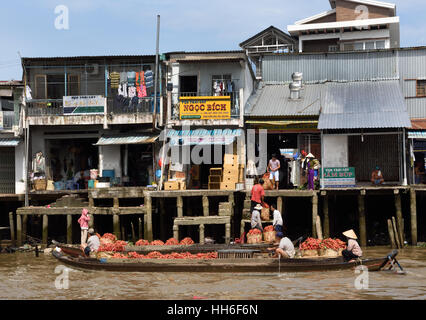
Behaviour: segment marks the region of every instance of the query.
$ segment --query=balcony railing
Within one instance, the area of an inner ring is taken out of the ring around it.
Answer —
[[[63,106],[63,100],[61,99],[44,99],[40,100],[31,100],[27,102],[28,110],[28,116],[49,116],[54,115],[59,116],[64,115]]]
[[[2,111],[4,112],[0,112],[0,116],[1,114],[3,118],[2,125],[0,128],[2,127],[3,130],[9,130],[13,127],[15,119],[15,112],[13,111]]]
[[[108,113],[119,114],[126,114],[149,113],[153,113],[154,109],[154,97],[134,98],[125,98],[121,96],[115,97],[107,97],[107,109]],[[160,109],[160,96],[157,100],[157,113]]]
[[[179,97],[188,97],[195,96],[199,97],[204,96],[214,96],[213,94],[209,93],[186,92],[182,92],[180,93],[176,93],[172,94],[172,111],[171,120],[180,120]],[[240,118],[240,94],[237,90],[233,92],[226,93],[223,95],[231,97],[231,118]],[[222,96],[218,96],[219,99]]]

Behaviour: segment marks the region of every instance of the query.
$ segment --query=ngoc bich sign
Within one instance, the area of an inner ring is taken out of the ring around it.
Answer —
[[[211,120],[222,120],[231,118],[231,105],[230,96],[208,96],[204,97],[180,97],[180,119],[183,120],[188,119]]]

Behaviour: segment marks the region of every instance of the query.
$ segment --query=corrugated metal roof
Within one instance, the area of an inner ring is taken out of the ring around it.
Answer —
[[[159,136],[159,135],[136,134],[130,134],[128,135],[122,134],[120,135],[103,135],[98,141],[95,145],[100,145],[104,146],[109,145],[134,144],[149,144],[155,142]]]
[[[408,134],[408,138],[411,139],[426,139],[426,131],[409,131]]]
[[[412,129],[422,130],[426,130],[426,119],[411,119],[412,127]]]
[[[205,129],[197,129],[195,130],[174,130],[168,131],[168,135],[167,135],[170,139],[170,146],[189,145],[228,145],[233,143],[237,137],[241,136],[243,132],[241,129],[215,129],[211,130]]]
[[[298,100],[290,100],[290,92],[288,84],[283,84],[279,85],[265,85],[258,90],[257,97],[251,100],[252,106],[250,109],[249,105],[246,110],[246,115],[252,117],[267,116],[271,117],[282,116],[319,116],[319,113],[321,105],[321,93],[324,89],[325,84],[305,85],[305,90],[302,90],[302,99]]]
[[[328,83],[327,88],[323,103],[323,108],[319,120],[318,129],[347,129],[370,128],[410,128],[411,124],[406,105],[400,89],[398,81],[379,81],[375,82]]]
[[[0,138],[0,147],[15,147],[19,145],[21,141],[21,139],[13,138]]]

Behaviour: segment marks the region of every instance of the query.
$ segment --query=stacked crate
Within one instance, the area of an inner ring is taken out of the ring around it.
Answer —
[[[208,188],[211,189],[221,189],[222,177],[222,168],[211,168],[210,171]]]
[[[222,180],[220,187],[221,190],[235,190],[236,188],[236,184],[239,183],[240,177],[239,178],[240,168],[238,162],[238,157],[237,155],[229,154],[225,154],[224,160]]]

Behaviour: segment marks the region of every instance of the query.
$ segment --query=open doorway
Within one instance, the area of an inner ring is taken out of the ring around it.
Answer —
[[[198,77],[196,76],[180,76],[179,85],[180,83],[180,93],[183,94],[191,94],[196,95],[198,91]]]

